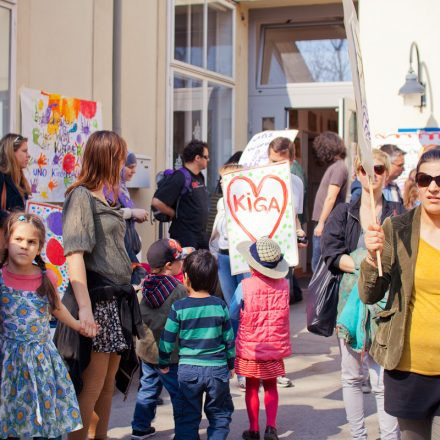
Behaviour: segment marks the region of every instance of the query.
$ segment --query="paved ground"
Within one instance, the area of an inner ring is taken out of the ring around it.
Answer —
[[[298,440],[351,439],[346,421],[340,384],[340,361],[336,338],[325,338],[309,334],[305,327],[305,301],[291,307],[291,331],[294,354],[285,363],[287,376],[294,382],[295,387],[279,390],[278,430],[280,439]],[[109,439],[130,439],[131,428],[130,424],[135,401],[137,384],[133,385],[127,401],[123,402],[120,393],[115,394],[113,404],[109,435]],[[235,409],[229,439],[239,440],[243,430],[248,428],[248,423],[243,393],[238,390],[234,379],[231,386]],[[173,421],[170,401],[168,395],[164,392],[165,405],[158,407],[156,420],[153,425],[158,432],[153,438],[159,440],[170,440],[173,435]],[[365,402],[369,439],[379,438],[374,399],[371,395],[366,395]],[[206,420],[204,419],[201,426],[201,439],[206,440]],[[264,411],[260,410],[261,426],[265,426]]]

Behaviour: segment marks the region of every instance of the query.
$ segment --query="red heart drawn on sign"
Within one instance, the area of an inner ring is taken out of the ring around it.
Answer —
[[[256,204],[263,197],[259,197],[262,190],[264,183],[270,180],[274,180],[280,184],[282,192],[282,200],[276,200],[276,206],[278,211],[278,215],[272,219],[274,223],[270,233],[269,234],[269,238],[273,237],[279,226],[287,206],[288,196],[288,192],[286,184],[280,177],[273,175],[266,175],[259,182],[258,186],[249,178],[245,176],[235,176],[230,182],[227,188],[227,203],[232,217],[237,224],[253,242],[258,239],[249,230],[249,228],[240,220],[237,207],[248,208],[251,212],[253,207],[254,211],[258,213],[263,211],[267,211],[267,207],[262,207]],[[243,180],[249,185],[255,200],[251,200],[250,196],[246,197],[247,205],[242,205],[243,196],[237,199],[237,195],[232,193],[233,184],[239,180]],[[269,209],[271,208],[273,202],[270,202]],[[232,196],[236,198],[232,201]]]

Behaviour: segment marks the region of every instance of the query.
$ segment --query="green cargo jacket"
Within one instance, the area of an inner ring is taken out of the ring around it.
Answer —
[[[420,233],[420,225],[421,209],[418,207],[406,213],[395,217],[385,219],[383,226],[385,241],[382,256],[383,277],[379,277],[377,269],[364,260],[361,264],[361,272],[358,284],[360,299],[367,304],[373,304],[381,300],[388,289],[390,290],[388,300],[384,310],[378,313],[378,323],[379,327],[371,348],[370,353],[376,362],[388,370],[392,370],[396,368],[401,358],[404,344],[405,332],[409,314],[409,307],[414,285],[414,274],[417,257]]]
[[[178,300],[187,297],[187,290],[181,283],[176,287],[160,308],[153,309],[149,307],[144,297],[140,301],[140,308],[145,335],[142,339],[138,339],[136,345],[136,353],[141,360],[147,363],[158,364],[158,349],[161,334],[165,326],[172,304]],[[175,349],[171,355],[171,363],[178,364],[178,343]]]

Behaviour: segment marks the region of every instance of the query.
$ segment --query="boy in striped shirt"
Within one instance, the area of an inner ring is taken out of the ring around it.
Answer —
[[[188,290],[188,297],[177,301],[172,306],[159,344],[159,365],[163,373],[167,372],[171,354],[179,338],[179,356],[178,379],[180,392],[174,410],[176,440],[197,440],[199,425],[201,420],[203,395],[205,394],[204,410],[210,425],[207,431],[209,440],[227,439],[233,408],[229,387],[229,379],[234,373],[235,346],[233,332],[227,307],[224,301],[210,294],[214,291],[217,281],[217,262],[208,250],[198,250],[187,257],[183,266],[184,285]]]

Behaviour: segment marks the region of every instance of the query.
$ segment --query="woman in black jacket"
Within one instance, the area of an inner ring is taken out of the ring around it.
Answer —
[[[355,164],[357,177],[362,186],[361,196],[350,203],[339,204],[331,213],[325,225],[322,237],[322,256],[328,268],[334,272],[346,274],[342,279],[339,291],[338,318],[337,331],[341,354],[341,372],[343,396],[347,417],[353,438],[366,439],[367,435],[364,419],[362,384],[364,377],[364,363],[370,371],[373,392],[376,398],[381,435],[382,439],[398,440],[399,436],[397,420],[384,412],[384,402],[383,371],[367,354],[364,359],[363,352],[368,350],[368,343],[371,334],[370,321],[373,312],[364,310],[358,315],[359,306],[353,305],[353,297],[360,304],[359,298],[355,298],[352,288],[357,284],[360,263],[366,251],[363,236],[372,218],[368,178],[358,159]],[[390,168],[389,156],[379,150],[373,150],[375,177],[373,183],[373,191],[376,208],[375,216],[382,222],[385,218],[402,213],[404,209],[400,203],[386,201],[381,193]],[[344,326],[344,317],[348,313],[351,318],[350,323],[358,316],[356,325]],[[361,324],[365,331],[364,336],[353,332],[353,326],[356,330]]]
[[[15,133],[9,133],[0,140],[0,197],[1,203],[0,207],[2,211],[24,210],[27,198],[31,195],[31,188],[24,174],[24,170],[28,165],[30,156],[28,150],[27,138]]]

